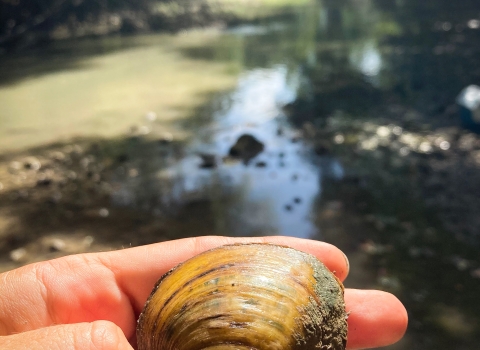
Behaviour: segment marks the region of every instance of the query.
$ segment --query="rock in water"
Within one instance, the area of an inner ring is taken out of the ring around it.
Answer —
[[[217,167],[218,163],[218,159],[216,155],[215,154],[199,153],[198,152],[198,156],[202,159],[202,163],[200,164],[200,168],[208,169],[212,169]]]
[[[240,136],[236,143],[230,148],[229,153],[231,157],[243,160],[246,165],[250,160],[254,158],[264,150],[264,144],[256,139],[255,137],[249,134],[245,134]]]

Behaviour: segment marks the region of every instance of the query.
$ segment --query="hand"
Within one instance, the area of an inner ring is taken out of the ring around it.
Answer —
[[[29,265],[0,275],[0,349],[7,350],[33,349],[40,350],[132,350],[135,345],[135,334],[136,320],[156,281],[173,266],[199,253],[220,245],[242,242],[267,242],[291,246],[316,256],[343,281],[348,273],[348,263],[342,252],[333,246],[321,242],[285,237],[243,238],[211,237],[200,237],[172,241],[118,251],[70,256],[54,260]],[[403,336],[407,323],[406,311],[401,303],[392,295],[384,292],[347,289],[345,293],[346,308],[350,315],[348,319],[348,349],[355,349],[384,346],[395,342]]]

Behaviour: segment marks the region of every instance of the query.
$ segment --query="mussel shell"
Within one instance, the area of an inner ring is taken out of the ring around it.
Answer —
[[[203,253],[177,266],[159,280],[151,294],[139,319],[137,329],[137,341],[139,350],[197,350],[201,349],[218,350],[267,349],[271,350],[302,349],[338,350],[345,349],[347,330],[346,316],[342,284],[324,265],[313,256],[288,247],[266,244],[238,244],[223,246]]]

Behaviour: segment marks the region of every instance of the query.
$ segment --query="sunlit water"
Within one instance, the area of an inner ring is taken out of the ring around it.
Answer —
[[[166,205],[179,205],[196,197],[204,197],[214,201],[215,187],[218,191],[233,193],[234,203],[222,213],[226,228],[232,235],[250,235],[255,233],[288,235],[306,238],[311,237],[318,233],[318,229],[312,222],[312,206],[316,198],[321,195],[321,183],[322,169],[315,162],[321,158],[314,155],[310,147],[304,144],[299,135],[288,122],[282,107],[295,100],[299,82],[298,73],[288,77],[286,66],[278,65],[267,69],[257,69],[243,73],[235,91],[224,98],[225,110],[218,111],[209,125],[205,125],[196,131],[196,135],[188,147],[187,155],[176,164],[160,172],[160,181],[168,181],[171,185],[171,191],[162,194],[168,198]],[[223,161],[238,138],[245,134],[251,135],[265,145],[265,150],[247,163],[241,161],[229,160]],[[338,162],[330,162],[327,171],[338,178],[342,177],[342,169]],[[216,158],[214,169],[203,168],[201,154]],[[134,193],[125,194],[125,185],[119,196],[134,198]],[[114,200],[121,201],[114,193]]]

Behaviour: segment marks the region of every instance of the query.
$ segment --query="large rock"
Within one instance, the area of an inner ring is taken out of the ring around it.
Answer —
[[[240,136],[236,143],[230,148],[229,153],[230,157],[231,157],[243,160],[246,165],[250,160],[254,158],[264,150],[264,144],[256,139],[255,137],[249,134],[245,134]]]

